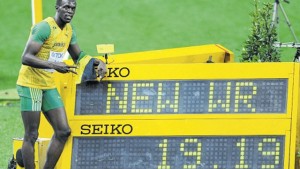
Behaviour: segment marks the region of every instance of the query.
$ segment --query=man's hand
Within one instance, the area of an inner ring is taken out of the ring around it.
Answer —
[[[51,68],[56,70],[57,71],[61,73],[68,73],[70,72],[76,74],[78,73],[71,69],[73,68],[77,68],[76,66],[68,65],[63,62],[51,62],[50,64]]]
[[[102,61],[98,59],[94,59],[94,65],[98,67],[96,69],[98,77],[100,77],[101,81],[102,80],[107,72],[106,64]]]

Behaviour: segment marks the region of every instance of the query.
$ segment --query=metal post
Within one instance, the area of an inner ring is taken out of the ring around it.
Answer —
[[[42,11],[42,0],[31,0],[32,14],[32,24],[34,24],[42,20],[43,16]]]
[[[299,42],[296,36],[291,24],[286,13],[285,12],[284,8],[283,8],[282,4],[279,4],[281,10],[285,18],[287,24],[293,36],[296,43],[298,43]]]

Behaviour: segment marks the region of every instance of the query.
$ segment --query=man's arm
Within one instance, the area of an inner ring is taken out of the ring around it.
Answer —
[[[59,72],[62,73],[72,72],[75,73],[74,71],[69,68],[75,68],[75,66],[71,66],[67,65],[63,62],[52,62],[43,60],[36,57],[37,53],[40,51],[43,44],[41,44],[35,41],[31,38],[30,38],[27,43],[24,50],[22,57],[22,64],[36,68],[47,69],[54,69]]]
[[[78,63],[77,62],[80,56],[81,51],[78,44],[76,43],[72,44],[70,44],[68,50],[69,53],[74,63]]]

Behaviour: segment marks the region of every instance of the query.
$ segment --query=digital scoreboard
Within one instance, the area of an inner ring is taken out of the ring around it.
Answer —
[[[90,83],[74,84],[77,76],[73,75],[62,76],[60,83],[60,92],[65,103],[72,134],[58,165],[63,168],[82,169],[200,169],[293,169],[295,161],[298,111],[299,79],[299,63],[239,63],[213,64],[193,63],[191,64],[111,64],[107,75],[101,83]],[[42,128],[41,134],[46,133]]]

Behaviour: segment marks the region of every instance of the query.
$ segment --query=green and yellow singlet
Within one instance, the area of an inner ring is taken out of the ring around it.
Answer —
[[[70,43],[71,44],[77,43],[76,34],[71,24],[67,23],[63,29],[60,28],[52,17],[49,17],[34,26],[31,31],[31,38],[38,43],[43,44],[40,50],[36,56],[37,57],[43,60],[46,60],[54,62],[62,62],[64,56],[67,51]],[[53,74],[54,70],[52,69],[44,69],[29,67],[31,66],[22,65],[19,74],[19,76],[17,81],[17,85],[41,89],[47,89],[56,88],[55,83],[53,78]]]

